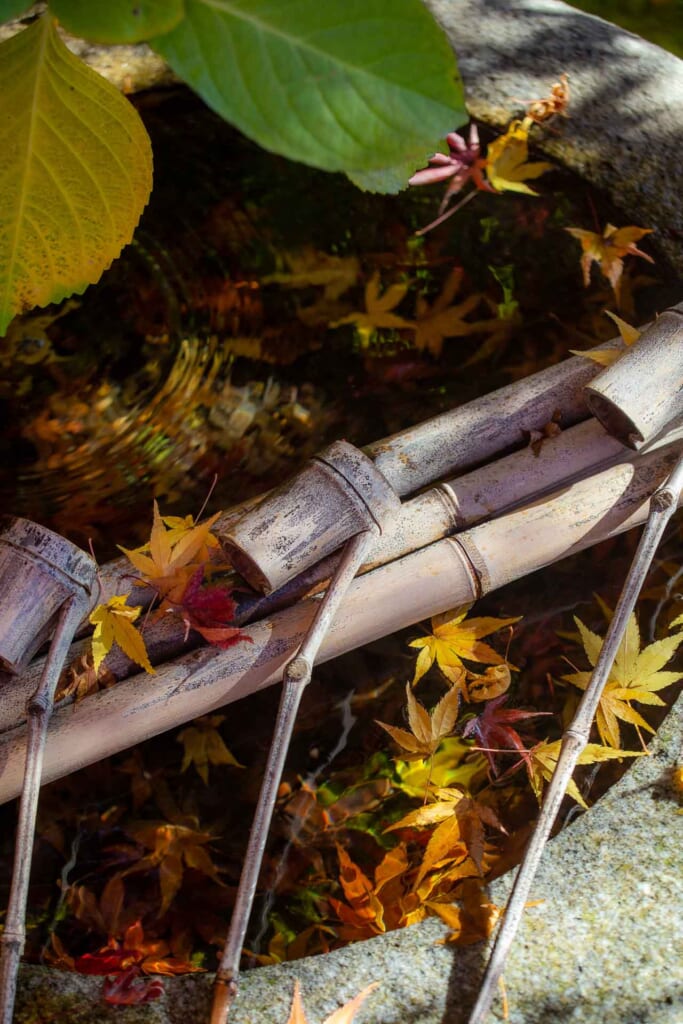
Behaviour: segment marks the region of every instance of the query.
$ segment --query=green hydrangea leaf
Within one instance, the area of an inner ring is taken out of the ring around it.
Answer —
[[[101,3],[90,0],[50,0],[50,9],[68,32],[97,43],[110,44],[137,43],[156,35],[168,32],[181,21],[184,13],[184,0],[107,0]]]
[[[132,105],[111,85],[71,54],[60,40],[50,17],[44,17],[0,45],[0,150],[3,154],[0,194],[0,337],[14,315],[34,307],[56,302],[97,280],[131,238],[151,190],[152,172],[151,146],[143,125]]]
[[[213,109],[266,149],[329,171],[351,172],[360,182],[363,172],[378,171],[414,160],[413,167],[423,164],[445,134],[467,119],[454,56],[447,40],[421,0],[221,0],[186,0],[186,18],[171,32],[150,43]]]
[[[0,0],[0,23],[17,17],[31,6],[31,0]]]

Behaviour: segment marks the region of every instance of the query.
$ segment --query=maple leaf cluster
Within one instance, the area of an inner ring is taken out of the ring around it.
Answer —
[[[155,620],[170,614],[181,619],[185,627],[185,640],[193,629],[212,645],[226,648],[247,637],[232,624],[236,610],[231,587],[205,584],[206,573],[215,569],[213,556],[221,552],[220,543],[211,530],[221,513],[215,514],[203,522],[195,524],[193,517],[162,516],[155,500],[151,534],[148,543],[136,549],[121,548],[139,575],[135,583],[153,589],[160,604],[154,614]],[[86,663],[60,685],[59,696],[73,692],[80,698],[97,687],[102,663],[115,643],[133,661],[149,673],[154,673],[142,634],[136,625],[143,609],[127,593],[113,596],[92,611],[90,621],[95,627],[92,640],[92,664]]]

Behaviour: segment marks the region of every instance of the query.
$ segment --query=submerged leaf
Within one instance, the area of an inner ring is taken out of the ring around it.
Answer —
[[[0,45],[0,143],[3,153],[3,180],[0,195],[0,335],[4,334],[14,314],[58,301],[96,281],[130,240],[151,190],[152,161],[149,139],[137,112],[117,89],[71,54],[57,34],[52,17],[45,16]]]

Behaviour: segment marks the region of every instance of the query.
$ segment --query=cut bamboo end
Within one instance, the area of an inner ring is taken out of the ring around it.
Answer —
[[[586,386],[586,402],[591,412],[602,423],[606,430],[627,447],[638,449],[683,412],[683,308],[675,307],[663,313],[617,361]]]

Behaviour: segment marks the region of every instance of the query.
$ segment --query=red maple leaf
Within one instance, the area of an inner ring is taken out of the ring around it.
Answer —
[[[521,710],[503,708],[508,696],[504,694],[489,701],[481,714],[467,722],[462,734],[466,738],[474,737],[487,757],[492,775],[498,775],[493,755],[500,749],[514,749],[520,752],[523,761],[530,763],[529,753],[519,733],[513,728],[513,724],[523,720],[550,714],[550,712],[529,712]]]
[[[203,586],[204,576],[204,567],[200,566],[190,578],[178,604],[171,605],[167,608],[177,613],[182,617],[186,627],[186,637],[191,628],[201,634],[210,644],[225,649],[242,639],[251,640],[240,629],[232,625],[236,610],[236,604],[232,596],[233,592],[231,588],[218,585],[210,586]]]

